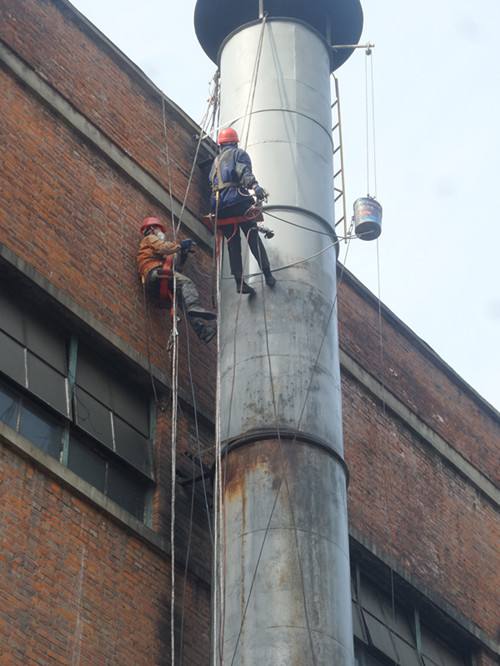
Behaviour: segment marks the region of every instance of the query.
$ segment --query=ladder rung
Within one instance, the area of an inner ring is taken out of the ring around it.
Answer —
[[[341,151],[341,145],[340,145],[338,146],[337,147],[336,149],[335,147],[333,154],[335,155],[340,149]]]
[[[343,190],[334,186],[334,191],[339,192],[341,194],[343,194]]]
[[[338,104],[338,100],[336,100],[332,103],[331,107],[332,109]]]
[[[336,130],[339,127],[340,123],[336,123],[334,126],[333,128],[332,126],[332,132]]]
[[[334,174],[334,178],[337,178],[342,172],[342,168],[340,169]]]
[[[343,222],[345,218],[343,215],[335,224],[335,226],[337,226]]]
[[[341,192],[341,193],[337,195],[334,199],[334,203],[335,202],[343,196],[343,192]]]

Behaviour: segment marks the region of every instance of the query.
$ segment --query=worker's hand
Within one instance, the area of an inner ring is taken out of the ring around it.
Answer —
[[[192,252],[193,248],[196,244],[192,239],[186,239],[181,241],[180,246],[181,246],[181,250],[183,253]]]
[[[267,200],[268,196],[268,193],[258,184],[254,186],[254,192],[256,197],[259,202]]]

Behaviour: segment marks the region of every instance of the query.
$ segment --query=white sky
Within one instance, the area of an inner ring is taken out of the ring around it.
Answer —
[[[500,135],[497,127],[500,109],[500,59],[497,41],[500,18],[500,0],[422,0],[412,3],[401,0],[362,0],[365,16],[364,40],[376,43],[374,54],[378,199],[384,207],[383,233],[379,242],[382,301],[495,407],[500,408],[500,318],[499,223],[494,206],[500,172]],[[193,29],[194,0],[111,0],[73,0],[73,4],[118,46],[178,105],[199,122],[206,106],[208,86],[215,67],[200,48]],[[356,198],[367,194],[365,119],[365,55],[359,50],[337,73],[341,83],[347,199],[350,207]],[[377,295],[376,242],[352,242],[346,266]]]

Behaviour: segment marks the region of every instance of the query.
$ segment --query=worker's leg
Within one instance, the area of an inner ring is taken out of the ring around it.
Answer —
[[[180,292],[182,301],[182,307],[190,318],[192,317],[204,319],[215,319],[217,315],[205,309],[200,305],[199,294],[197,288],[190,278],[185,276],[180,273],[176,272],[177,291]]]
[[[245,222],[240,225],[242,230],[246,237],[250,248],[260,267],[264,275],[266,283],[270,287],[274,286],[276,281],[271,272],[268,256],[259,234],[256,222]]]
[[[227,225],[221,227],[224,235],[227,240],[227,245],[228,249],[231,272],[235,279],[237,292],[243,294],[254,295],[256,291],[243,280],[243,271],[241,249],[241,241],[239,225]]]
[[[227,241],[227,245],[228,249],[231,272],[233,276],[241,278],[243,272],[241,250],[241,240],[238,226],[230,224],[221,227],[223,234]]]
[[[147,295],[155,299],[159,298],[160,286],[160,282],[159,269],[156,268],[148,272],[146,279],[145,284]]]

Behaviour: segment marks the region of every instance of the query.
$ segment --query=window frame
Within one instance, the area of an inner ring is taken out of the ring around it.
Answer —
[[[30,329],[31,343],[36,335],[37,328],[44,329],[44,320],[39,311],[29,312],[11,299],[7,291],[1,290],[0,297],[13,312],[6,326],[0,325],[0,332],[19,349],[17,364],[23,370],[18,372],[14,366],[11,374],[7,363],[5,371],[0,370],[0,385],[5,385],[7,395],[12,394],[15,406],[15,422],[2,422],[46,455],[68,469],[72,432],[78,439],[91,442],[102,455],[106,466],[106,477],[109,469],[117,471],[117,480],[130,474],[135,480],[133,492],[142,487],[143,508],[139,516],[111,498],[110,493],[103,492],[80,476],[80,478],[98,492],[147,526],[152,524],[152,502],[155,489],[155,478],[153,465],[156,418],[156,407],[150,393],[144,400],[147,412],[140,423],[141,432],[122,416],[115,414],[132,432],[129,441],[134,442],[134,431],[140,436],[139,445],[143,439],[145,464],[141,466],[139,455],[135,462],[120,454],[113,431],[113,447],[107,446],[78,425],[75,398],[79,344],[80,336],[76,333],[68,333],[68,327],[64,325],[62,334],[55,326],[47,326],[41,344],[32,349],[28,344],[26,330]],[[49,442],[46,449],[36,441],[23,435],[20,421],[24,403],[35,413],[40,410],[42,421],[45,414],[48,425],[53,422],[60,427],[60,438],[56,441],[59,451],[57,456],[49,450],[54,442]],[[64,411],[62,411],[62,394],[49,402],[46,396],[32,390],[28,373],[28,355],[48,368],[59,375],[64,383]],[[37,353],[42,349],[44,336],[50,337],[53,328],[56,336],[54,346],[48,349],[47,359]],[[110,375],[110,381],[119,382],[119,378],[106,368]],[[111,416],[112,422],[115,415],[111,406],[105,406]],[[56,359],[58,344],[61,358]],[[57,369],[50,361],[57,360]],[[144,435],[147,427],[148,436]],[[73,468],[72,472],[79,476]],[[61,372],[64,366],[65,374]]]

